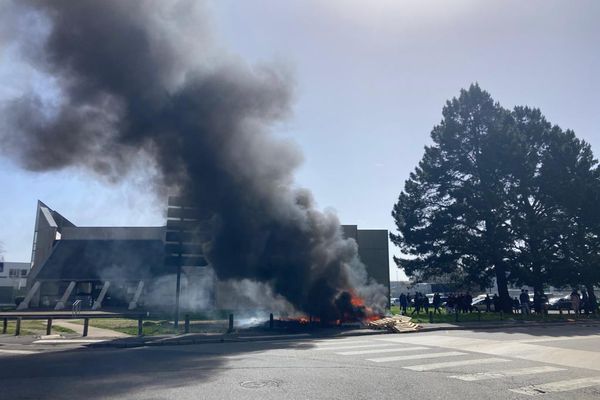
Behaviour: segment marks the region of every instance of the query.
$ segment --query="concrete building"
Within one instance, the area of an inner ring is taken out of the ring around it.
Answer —
[[[388,304],[389,302],[389,295],[391,291],[390,284],[389,265],[388,230],[358,229],[358,225],[342,225],[342,229],[345,237],[354,239],[358,245],[358,250],[360,259],[365,265],[369,276],[379,283],[385,286],[388,290]]]
[[[198,221],[192,221],[186,213],[190,206],[173,205],[170,200],[168,208],[166,225],[155,227],[78,227],[66,218],[40,201],[37,206],[31,268],[27,282],[27,294],[18,309],[37,308],[58,310],[71,307],[77,299],[83,308],[99,309],[104,308],[135,309],[139,307],[152,308],[172,308],[176,301],[175,288],[181,286],[180,303],[182,309],[191,308],[191,304],[207,308],[220,307],[216,299],[228,297],[215,295],[219,287],[208,263],[201,254],[201,246],[190,239],[190,226],[197,225]],[[355,239],[358,244],[360,257],[367,267],[368,275],[389,289],[388,243],[386,230],[361,230],[355,225],[343,225],[345,236]],[[177,276],[181,276],[181,283],[176,285]]]
[[[80,300],[83,308],[98,309],[102,307],[137,308],[143,292],[145,284],[164,273],[164,227],[78,227],[56,211],[51,209],[42,202],[38,202],[36,220],[32,250],[32,267],[28,282],[28,293],[18,309],[35,308],[52,308],[59,310],[72,305],[74,301]]]

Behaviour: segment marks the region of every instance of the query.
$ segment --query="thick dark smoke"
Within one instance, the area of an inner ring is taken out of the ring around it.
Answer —
[[[44,171],[79,165],[111,179],[123,178],[134,161],[144,157],[151,160],[159,174],[155,189],[160,193],[178,191],[212,214],[213,239],[206,245],[206,255],[220,279],[248,279],[266,283],[301,311],[331,319],[339,315],[335,300],[344,292],[353,291],[364,297],[368,305],[380,311],[386,302],[382,285],[368,282],[354,241],[343,239],[337,216],[315,210],[311,193],[294,187],[293,172],[302,159],[294,145],[271,136],[267,128],[290,114],[292,86],[285,72],[266,67],[253,67],[217,59],[202,17],[193,2],[80,0],[48,1],[15,1],[20,13],[32,13],[40,21],[43,40],[37,44],[26,34],[16,35],[15,42],[29,44],[21,49],[29,64],[48,75],[60,90],[60,101],[49,105],[34,90],[2,105],[2,148],[29,170]]]

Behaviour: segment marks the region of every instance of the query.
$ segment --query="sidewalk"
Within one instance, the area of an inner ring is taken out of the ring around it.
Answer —
[[[510,319],[502,321],[463,322],[453,323],[421,323],[422,328],[418,332],[440,331],[447,330],[474,330],[493,329],[516,328],[548,326],[571,326],[575,325],[588,326],[596,326],[600,327],[600,320],[580,319],[571,319],[555,321],[534,321]]]
[[[124,333],[112,330],[94,327],[90,325],[88,328],[88,338],[122,338],[131,336]],[[53,324],[61,327],[70,329],[80,335],[83,335],[83,324],[76,323],[63,320],[54,320]]]

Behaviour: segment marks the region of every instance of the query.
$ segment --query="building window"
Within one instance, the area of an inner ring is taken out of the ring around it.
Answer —
[[[21,269],[23,270],[20,270],[21,277],[26,277],[28,272],[29,271],[25,269]]]
[[[17,269],[10,269],[9,272],[9,277],[12,278],[18,278],[19,276],[19,270]]]

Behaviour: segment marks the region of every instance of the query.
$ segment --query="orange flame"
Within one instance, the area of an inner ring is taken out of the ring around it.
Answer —
[[[351,300],[351,304],[355,307],[363,307],[364,305],[364,300],[354,294],[352,294]]]
[[[380,319],[382,317],[376,314],[370,307],[365,306],[365,303],[363,299],[354,293],[351,293],[351,303],[354,307],[362,309],[363,314],[365,315],[361,318],[364,322],[368,322]]]

